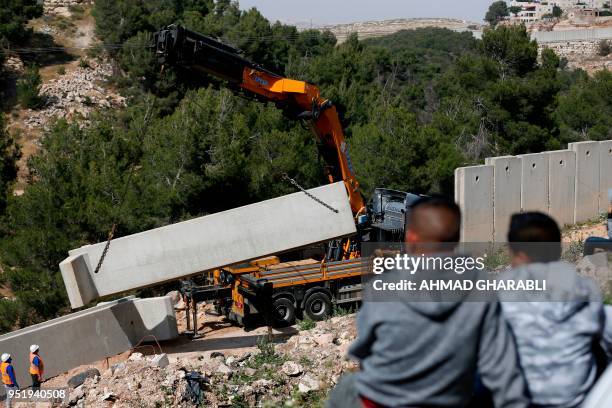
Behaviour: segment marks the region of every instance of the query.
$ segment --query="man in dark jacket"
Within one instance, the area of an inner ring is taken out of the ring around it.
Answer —
[[[517,354],[513,338],[500,314],[501,310],[499,302],[472,302],[453,296],[437,301],[416,301],[409,296],[400,295],[389,301],[365,301],[357,317],[358,335],[348,354],[359,362],[361,371],[345,376],[332,392],[328,401],[328,408],[361,407],[466,407],[472,400],[478,372],[480,380],[492,394],[496,408],[529,406],[524,378],[519,368]],[[408,215],[405,239],[408,251],[414,254],[433,255],[441,251],[431,245],[437,243],[455,246],[459,239],[461,217],[459,208],[454,203],[438,198],[421,199],[413,205]],[[436,277],[444,277],[445,272],[432,271]],[[469,280],[475,276],[464,276]]]

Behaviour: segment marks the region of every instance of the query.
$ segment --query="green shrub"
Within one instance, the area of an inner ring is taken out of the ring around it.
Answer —
[[[64,75],[66,72],[66,70],[64,66],[60,66],[57,70],[57,73],[60,75]]]
[[[40,95],[40,87],[42,82],[38,67],[34,65],[26,69],[26,70],[22,78],[17,81],[17,88],[18,100],[23,107],[34,109],[40,108],[44,104],[44,100]]]
[[[284,358],[275,352],[274,343],[269,341],[265,339],[259,340],[257,345],[259,352],[249,359],[248,366],[257,369],[261,368],[264,364],[268,364],[274,366],[279,366],[284,362]]]
[[[88,58],[99,58],[101,57],[104,50],[102,46],[100,44],[96,44],[92,46],[88,48],[87,48],[85,53]]]
[[[300,320],[297,325],[300,331],[310,330],[316,327],[316,323],[312,320],[309,318],[305,318],[304,320]]]
[[[17,323],[19,315],[19,306],[17,301],[12,300],[4,298],[0,300],[0,333],[5,333],[9,332],[14,329]]]
[[[80,19],[84,16],[85,8],[81,5],[75,4],[68,6],[68,10],[70,11],[72,17],[79,19]]]

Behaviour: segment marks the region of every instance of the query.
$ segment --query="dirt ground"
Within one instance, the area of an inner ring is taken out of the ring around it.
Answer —
[[[90,364],[77,367],[68,372],[49,379],[45,381],[42,388],[48,388],[65,387],[71,377],[90,368],[96,368],[102,373],[112,366],[128,359],[133,352],[138,352],[147,355],[158,354],[162,352],[167,354],[171,362],[177,362],[183,360],[210,358],[212,352],[221,352],[226,356],[235,356],[256,350],[259,342],[268,338],[268,327],[262,327],[249,331],[237,326],[214,314],[211,305],[200,304],[198,311],[198,331],[199,337],[193,340],[190,334],[186,334],[185,314],[183,310],[176,310],[177,322],[180,335],[178,339],[160,343],[161,351],[155,343],[149,342],[142,346],[115,356]],[[280,329],[271,329],[274,340],[286,339],[298,333],[296,326]]]
[[[606,222],[607,221],[603,220],[596,223],[589,223],[585,225],[578,226],[569,228],[564,232],[563,237],[563,242],[570,243],[574,242],[579,241],[583,242],[587,238],[592,236],[599,237],[607,237],[607,231]]]

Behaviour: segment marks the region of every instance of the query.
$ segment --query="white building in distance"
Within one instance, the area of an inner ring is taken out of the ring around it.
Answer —
[[[534,0],[526,1],[512,0],[509,5],[510,8],[519,9],[521,10],[515,13],[510,13],[510,21],[525,23],[531,23],[540,21],[546,17],[552,16],[554,10],[554,6],[561,8],[565,14],[570,14],[570,12],[583,14],[587,11],[595,16],[598,10],[611,10],[612,0]]]
[[[510,8],[520,8],[521,10],[515,14],[511,12],[510,19],[515,21],[519,21],[523,23],[530,23],[540,21],[545,16],[552,15],[554,6],[552,3],[535,1],[529,1],[529,2],[513,0],[510,4]]]

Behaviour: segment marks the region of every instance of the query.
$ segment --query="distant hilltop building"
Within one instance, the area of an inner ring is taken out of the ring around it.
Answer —
[[[510,15],[509,20],[514,22],[531,23],[542,21],[554,17],[556,7],[560,8],[563,13],[568,16],[598,16],[602,11],[611,10],[612,0],[538,0],[524,1],[512,0],[509,5]]]
[[[575,8],[604,9],[610,8],[610,0],[557,0],[548,2],[549,3],[558,6],[564,10],[567,10]]]
[[[510,18],[511,21],[519,21],[523,23],[530,23],[539,21],[549,16],[553,17],[554,8],[555,4],[547,2],[532,1],[526,2],[513,0],[510,4],[511,15]]]

